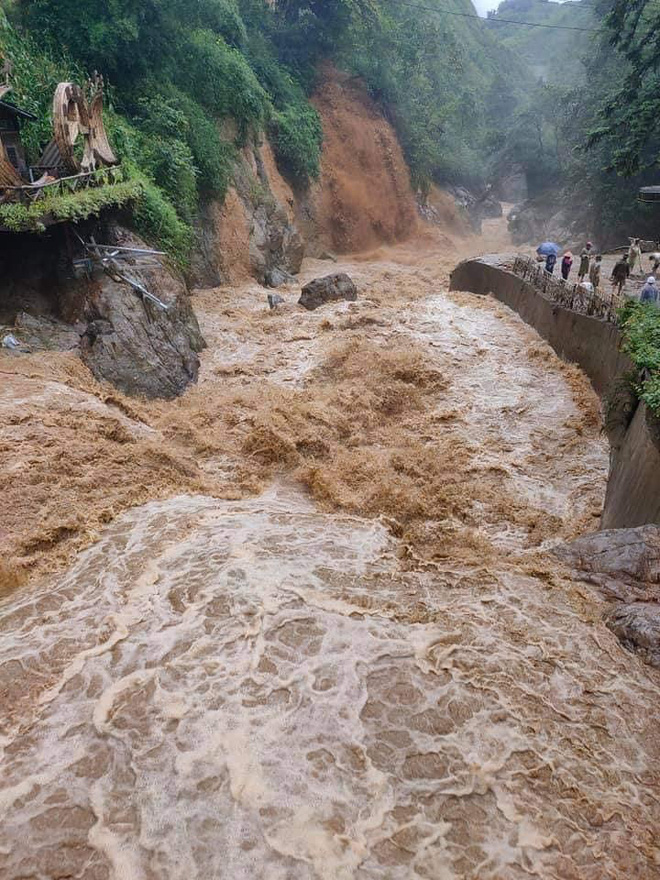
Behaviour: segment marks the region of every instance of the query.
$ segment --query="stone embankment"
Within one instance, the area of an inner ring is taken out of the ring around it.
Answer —
[[[602,399],[607,413],[607,428],[612,448],[610,476],[602,521],[602,528],[631,528],[651,523],[660,523],[660,432],[656,420],[644,404],[633,400],[627,390],[626,375],[633,370],[633,364],[621,350],[621,334],[615,323],[567,308],[548,298],[532,283],[521,278],[512,271],[514,256],[493,255],[464,261],[452,272],[451,289],[493,296],[513,309],[549,343],[560,357],[581,367]]]
[[[635,367],[621,350],[621,334],[616,324],[604,317],[597,317],[562,304],[571,296],[553,298],[553,292],[513,272],[515,256],[487,256],[462,262],[451,275],[451,289],[493,296],[512,308],[552,346],[559,356],[581,366],[603,401],[611,450],[610,470],[600,534],[588,536],[557,552],[581,577],[596,586],[605,598],[616,603],[605,615],[605,621],[625,647],[637,653],[647,662],[660,667],[660,610],[658,590],[657,552],[660,543],[660,487],[660,423],[644,404],[634,397],[626,377]],[[588,303],[585,312],[593,311]]]

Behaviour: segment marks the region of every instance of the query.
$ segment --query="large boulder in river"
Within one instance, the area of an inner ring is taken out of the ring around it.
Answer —
[[[205,345],[194,314],[185,282],[175,270],[165,265],[127,265],[126,272],[167,305],[167,310],[163,310],[124,283],[117,283],[101,271],[69,292],[69,312],[86,325],[81,342],[81,357],[98,379],[108,381],[126,393],[153,398],[172,398],[182,393],[189,384],[197,379],[200,361],[198,355]],[[105,243],[144,249],[144,243],[136,236],[120,227],[111,227],[105,234]]]
[[[629,604],[618,604],[606,617],[606,623],[608,627],[618,638],[627,649],[639,654],[649,664],[660,668],[660,605],[656,603],[648,603],[638,602]]]
[[[346,273],[337,273],[325,277],[313,280],[303,288],[299,304],[311,311],[317,309],[327,303],[343,300],[356,301],[359,294],[354,283]]]

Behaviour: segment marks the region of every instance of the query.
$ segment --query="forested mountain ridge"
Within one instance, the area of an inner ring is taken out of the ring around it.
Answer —
[[[655,182],[658,74],[652,39],[654,4],[645,0],[554,3],[549,0],[505,0],[487,22],[476,18],[471,0],[278,0],[110,0],[0,0],[0,52],[13,62],[14,99],[38,118],[26,131],[27,148],[33,162],[50,136],[50,104],[54,84],[61,80],[83,81],[94,69],[102,72],[109,84],[111,140],[142,190],[133,212],[137,228],[186,263],[193,248],[193,230],[206,203],[225,199],[242,149],[248,142],[267,137],[281,173],[298,193],[319,176],[323,136],[320,117],[312,102],[325,59],[363,84],[371,98],[397,131],[415,188],[423,190],[434,182],[482,187],[519,168],[526,174],[532,196],[570,207],[582,228],[618,236],[622,219],[643,218],[633,196],[638,182]],[[496,22],[504,18],[553,26],[538,28]],[[629,181],[615,174],[644,175]]]
[[[593,236],[602,248],[624,244],[631,235],[657,240],[660,235],[657,211],[636,201],[639,186],[660,183],[660,53],[657,36],[660,31],[660,7],[655,0],[598,0],[589,4],[594,18],[591,32],[578,33],[585,81],[538,83],[526,114],[529,127],[543,118],[546,149],[539,151],[541,165],[534,157],[533,148],[526,152],[532,164],[545,169],[535,193],[539,205],[546,211],[551,208],[560,209],[580,238]],[[581,4],[564,4],[559,8],[573,7],[573,17]],[[567,62],[561,54],[556,61],[557,67]]]
[[[83,80],[92,70],[102,71],[110,87],[112,109],[109,122],[110,134],[124,163],[130,165],[143,183],[144,194],[135,214],[139,228],[184,259],[191,246],[191,228],[204,201],[225,198],[238,152],[249,139],[267,134],[279,166],[293,186],[303,188],[318,176],[322,138],[320,119],[309,99],[317,87],[321,60],[330,59],[349,74],[360,77],[373,99],[396,128],[415,185],[424,188],[432,181],[482,182],[488,179],[490,147],[494,132],[501,132],[516,105],[528,74],[525,66],[478,21],[465,17],[474,13],[470,0],[426,0],[424,9],[392,0],[283,0],[275,5],[262,0],[163,0],[76,0],[1,1],[0,6],[0,50],[14,64],[14,98],[40,120],[27,136],[33,160],[47,139],[52,86],[59,80]],[[463,13],[459,16],[435,14],[434,8]],[[232,119],[231,131],[220,122]]]
[[[593,48],[594,36],[587,31],[598,26],[593,6],[580,0],[571,0],[562,4],[548,0],[504,0],[494,12],[489,13],[488,20],[490,27],[499,41],[526,62],[536,78],[555,84],[571,86],[585,80],[585,68],[583,62]],[[529,22],[550,27],[523,27],[505,23],[502,19]],[[582,28],[585,30],[563,30],[562,28]]]

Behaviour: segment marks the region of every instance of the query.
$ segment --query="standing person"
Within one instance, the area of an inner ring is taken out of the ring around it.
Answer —
[[[620,297],[626,282],[630,274],[630,269],[628,261],[628,255],[625,253],[621,260],[616,263],[612,272],[611,279]]]
[[[546,259],[545,270],[551,275],[553,275],[555,267],[557,260],[557,255],[553,253],[549,253]]]
[[[632,239],[628,254],[630,271],[631,276],[635,274],[635,269],[639,261],[641,269],[642,255],[641,253],[640,238]]]
[[[562,260],[561,267],[561,274],[564,281],[568,280],[573,263],[573,256],[571,252],[567,251],[564,256]]]
[[[598,293],[600,287],[602,264],[602,255],[598,254],[591,266],[589,272],[589,279],[596,293]]]
[[[581,283],[589,273],[591,253],[593,246],[591,242],[587,242],[585,247],[580,254],[580,263],[578,275],[578,283]]]
[[[659,292],[656,284],[656,280],[654,276],[650,276],[642,289],[640,297],[640,302],[645,303],[652,303],[657,305]]]

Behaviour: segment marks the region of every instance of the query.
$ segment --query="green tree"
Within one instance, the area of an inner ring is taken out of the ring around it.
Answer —
[[[620,82],[623,70],[623,80],[620,87],[612,89],[602,108],[596,125],[590,133],[589,146],[604,144],[611,149],[609,167],[628,177],[658,165],[660,154],[660,6],[656,0],[601,0],[597,8],[604,14],[605,39],[610,49],[620,55],[621,61],[616,82]]]

